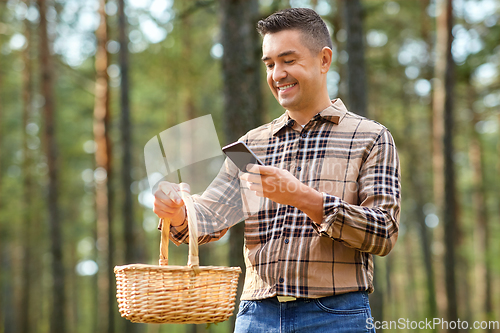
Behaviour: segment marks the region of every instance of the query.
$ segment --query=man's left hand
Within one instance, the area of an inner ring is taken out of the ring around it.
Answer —
[[[289,171],[271,166],[262,166],[253,164],[249,164],[247,168],[248,173],[245,173],[239,178],[249,183],[249,189],[256,192],[257,196],[268,198],[273,201],[282,204],[294,206],[296,207],[301,195],[305,194],[309,189],[308,185],[303,184],[295,177]]]
[[[249,182],[249,189],[255,191],[258,196],[267,198],[279,204],[288,205],[295,207],[302,211],[314,221],[320,223],[323,218],[323,197],[322,193],[304,184],[289,172],[289,171],[271,166],[263,166],[252,164],[247,166],[248,173],[243,173],[240,179]]]

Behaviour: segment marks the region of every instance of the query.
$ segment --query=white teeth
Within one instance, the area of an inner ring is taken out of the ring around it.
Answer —
[[[287,86],[278,87],[278,89],[282,91],[292,87],[296,84],[294,83],[295,84],[285,85]]]

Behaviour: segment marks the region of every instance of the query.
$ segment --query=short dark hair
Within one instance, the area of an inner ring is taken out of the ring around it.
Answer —
[[[289,8],[274,13],[257,23],[257,30],[262,37],[268,34],[276,33],[285,30],[297,30],[303,33],[305,38],[305,42],[312,53],[316,53],[325,47],[333,48],[332,41],[325,23],[321,18],[314,10],[306,8]]]

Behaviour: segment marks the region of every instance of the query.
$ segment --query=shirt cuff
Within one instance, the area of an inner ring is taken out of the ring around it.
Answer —
[[[189,233],[187,218],[186,218],[181,225],[177,226],[171,226],[170,229],[170,239],[174,244],[178,246],[183,243],[185,242],[188,237]]]
[[[339,207],[341,203],[341,199],[335,196],[327,194],[322,191],[323,199],[323,217],[321,223],[317,223],[313,221],[313,227],[316,232],[321,236],[332,237],[333,232],[332,227],[333,229],[333,224],[337,217]]]

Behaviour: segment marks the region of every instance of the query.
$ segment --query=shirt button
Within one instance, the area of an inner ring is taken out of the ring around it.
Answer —
[[[285,244],[287,244],[289,243],[289,239],[285,239],[284,243],[285,241]]]
[[[299,171],[303,170],[302,169],[300,166],[296,169]]]
[[[307,137],[307,133],[302,133],[301,137],[302,135],[302,138],[306,138]]]
[[[283,277],[282,279],[281,277],[279,280],[280,283],[283,283],[284,281]]]

